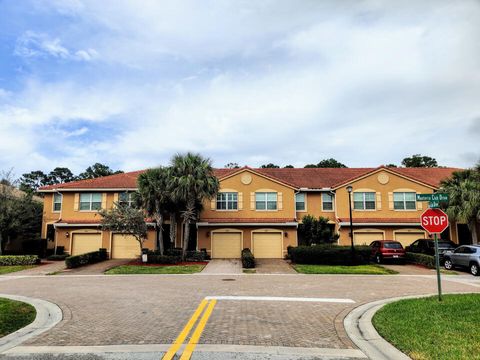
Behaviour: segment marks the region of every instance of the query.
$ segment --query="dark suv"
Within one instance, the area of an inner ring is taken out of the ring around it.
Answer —
[[[374,241],[370,244],[371,250],[371,257],[379,264],[387,260],[394,260],[405,264],[405,251],[403,247],[400,242],[392,240],[378,240]]]
[[[434,256],[435,254],[435,247],[433,239],[418,239],[404,249],[408,252],[421,253]],[[440,259],[441,259],[446,251],[453,251],[457,245],[451,241],[447,240],[438,240],[438,244]]]
[[[451,270],[455,267],[459,267],[468,268],[471,274],[475,276],[480,276],[480,245],[464,245],[460,246],[452,252],[450,251],[445,253],[445,258],[444,266],[447,270]]]

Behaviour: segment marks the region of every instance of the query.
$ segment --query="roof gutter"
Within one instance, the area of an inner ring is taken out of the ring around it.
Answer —
[[[139,189],[137,188],[56,188],[54,189],[38,190],[38,192],[44,193],[48,193],[61,192],[59,191],[66,192],[87,191],[136,191]]]
[[[228,223],[215,223],[203,222],[199,222],[196,224],[198,229],[198,227],[220,226],[237,226],[235,227],[242,226],[293,226],[298,227],[298,223],[296,222],[274,223],[240,223],[236,222]]]
[[[418,223],[365,223],[353,222],[353,224],[351,224],[355,227],[356,226],[421,226],[420,222]],[[341,223],[337,223],[341,226],[347,226],[351,223],[347,222],[339,222]]]

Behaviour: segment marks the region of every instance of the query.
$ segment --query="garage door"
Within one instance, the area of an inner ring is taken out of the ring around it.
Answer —
[[[112,235],[112,258],[117,259],[131,259],[140,257],[140,249],[139,242],[133,236],[129,235],[117,234]]]
[[[278,232],[279,233],[253,233],[253,254],[255,258],[283,258],[282,245],[282,233]]]
[[[77,255],[95,251],[98,251],[102,247],[101,234],[97,233],[93,234],[73,234],[72,241],[72,248],[71,255]]]
[[[408,246],[416,240],[425,238],[425,233],[423,232],[395,232],[395,240],[400,242],[404,247]]]
[[[377,240],[383,240],[384,236],[383,232],[354,232],[354,241],[355,245],[370,245],[371,242]]]
[[[240,258],[242,246],[241,241],[241,232],[214,232],[212,235],[212,258]]]

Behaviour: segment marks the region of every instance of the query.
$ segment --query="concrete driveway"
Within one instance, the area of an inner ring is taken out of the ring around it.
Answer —
[[[2,293],[23,295],[47,300],[59,305],[63,312],[63,320],[52,329],[3,354],[6,359],[34,358],[49,359],[54,354],[63,354],[58,358],[95,359],[160,358],[172,345],[204,300],[213,308],[202,327],[192,358],[282,359],[365,358],[348,338],[343,327],[343,318],[354,308],[364,303],[380,299],[406,295],[436,293],[436,281],[434,276],[397,275],[389,276],[344,276],[292,274],[288,275],[221,275],[168,275],[86,276],[68,275],[24,277],[0,276]],[[443,286],[445,292],[480,292],[480,283],[472,281],[473,277],[449,276],[453,281],[444,276]],[[191,337],[185,337],[180,353]]]

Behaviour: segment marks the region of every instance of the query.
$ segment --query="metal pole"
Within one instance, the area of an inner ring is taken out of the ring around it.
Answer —
[[[438,244],[437,235],[435,232],[434,236],[435,252],[436,271],[437,273],[438,294],[439,301],[442,301],[442,291],[441,284],[440,265],[439,257]]]
[[[351,197],[351,193],[349,192],[349,207],[350,225],[350,232],[351,244],[351,248],[352,266],[355,262],[355,253],[354,244],[353,231],[352,214]]]

